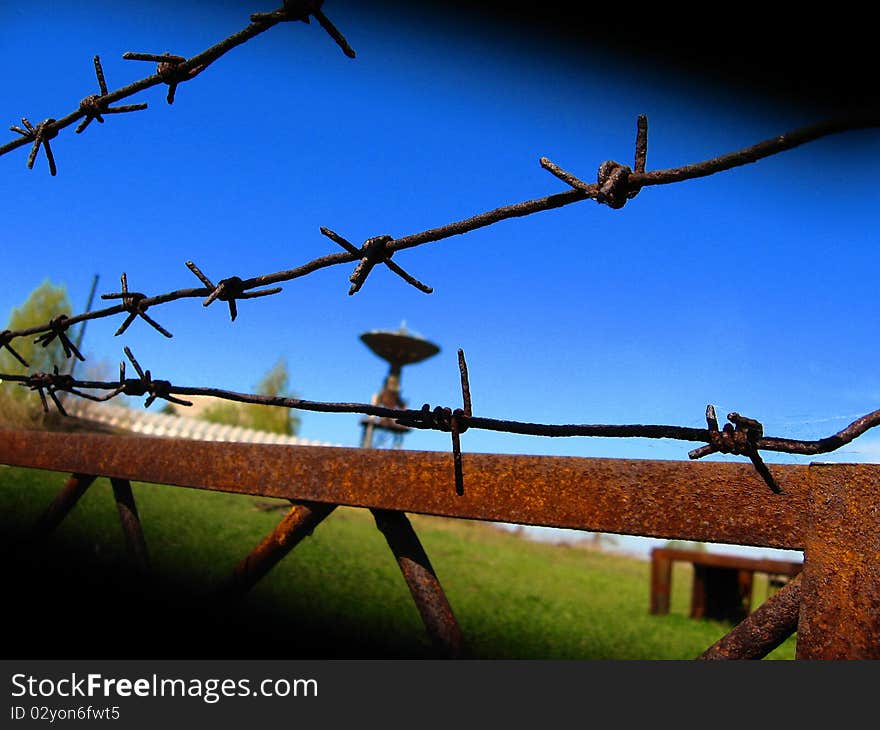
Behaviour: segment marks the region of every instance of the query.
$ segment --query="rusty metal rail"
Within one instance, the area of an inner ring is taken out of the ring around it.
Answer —
[[[127,378],[125,362],[121,362],[117,381],[87,381],[74,379],[70,374],[56,372],[25,375],[0,373],[0,385],[5,380],[31,389],[39,394],[44,410],[49,411],[47,394],[62,415],[67,414],[56,393],[67,393],[101,403],[123,394],[136,397],[145,396],[144,406],[148,407],[158,398],[184,407],[192,404],[179,396],[209,396],[237,402],[329,413],[357,413],[391,419],[402,426],[451,432],[456,494],[464,495],[464,476],[460,436],[470,428],[549,437],[619,437],[664,438],[689,441],[705,441],[705,445],[689,451],[690,459],[699,459],[717,452],[747,456],[758,474],[775,494],[783,491],[775,475],[764,462],[759,450],[801,454],[816,454],[834,451],[880,424],[880,410],[866,414],[834,434],[812,441],[765,436],[762,423],[733,412],[728,415],[728,423],[721,429],[713,405],[706,408],[707,429],[659,424],[546,424],[473,416],[467,366],[463,351],[458,349],[463,408],[431,407],[427,403],[420,409],[408,409],[374,404],[312,401],[304,399],[236,392],[216,388],[180,386],[154,377],[150,370],[142,367],[129,348],[123,350],[137,373],[138,378]],[[86,391],[105,391],[101,397]],[[74,345],[62,339],[68,349]]]
[[[0,463],[76,474],[49,510],[53,517],[40,523],[56,525],[91,481],[83,474],[227,492],[285,498],[300,504],[234,571],[231,580],[239,593],[247,590],[340,504],[372,509],[397,558],[430,635],[444,656],[458,656],[462,639],[452,608],[412,528],[396,517],[389,526],[388,516],[407,512],[627,534],[805,550],[804,569],[800,581],[709,649],[702,658],[756,658],[765,654],[798,627],[798,658],[880,658],[880,467],[872,465],[772,465],[784,492],[768,498],[755,471],[746,464],[470,454],[467,461],[472,485],[463,496],[436,486],[439,477],[452,467],[453,455],[441,453],[179,441],[157,438],[0,430]],[[128,509],[126,519],[136,519],[136,510]]]
[[[0,431],[0,463],[269,497],[464,518],[702,541],[714,541],[793,549],[804,548],[809,507],[809,466],[774,465],[785,493],[770,496],[749,464],[482,454],[467,454],[471,486],[462,496],[438,486],[453,469],[453,456],[445,453],[188,441],[147,437]]]

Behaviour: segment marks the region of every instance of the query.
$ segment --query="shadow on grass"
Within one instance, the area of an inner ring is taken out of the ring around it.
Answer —
[[[96,555],[93,545],[52,539],[45,547],[27,547],[4,532],[2,547],[4,558],[4,653],[7,659],[90,658],[198,659],[397,658],[434,658],[429,647],[403,637],[368,635],[362,629],[314,612],[305,615],[293,608],[250,597],[237,602],[206,595],[192,595],[192,581],[136,577],[128,564]]]

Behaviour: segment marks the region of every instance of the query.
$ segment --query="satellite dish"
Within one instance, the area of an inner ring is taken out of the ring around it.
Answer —
[[[400,383],[402,366],[421,362],[437,354],[440,350],[439,346],[407,330],[403,324],[398,331],[374,330],[363,334],[359,337],[375,354],[390,364],[390,368],[381,392],[374,397],[373,403],[390,408],[404,408],[405,404],[400,395]],[[378,430],[392,434],[393,447],[400,448],[403,435],[411,429],[398,423],[393,418],[368,416],[360,420],[363,427],[362,448],[373,448],[374,431]]]
[[[360,338],[376,355],[390,363],[393,370],[398,370],[404,365],[417,363],[425,360],[439,353],[440,348],[435,344],[403,329],[395,331],[375,330],[362,334]]]

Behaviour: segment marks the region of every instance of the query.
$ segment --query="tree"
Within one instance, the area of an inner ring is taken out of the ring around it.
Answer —
[[[251,427],[260,430],[294,435],[299,431],[300,419],[292,409],[279,407],[270,407],[251,405],[249,408]],[[264,376],[257,386],[257,393],[268,396],[291,397],[289,390],[289,376],[285,359],[281,358]]]
[[[199,417],[211,422],[250,428],[258,430],[294,436],[299,431],[300,420],[293,410],[288,408],[229,402],[221,402],[212,405],[205,409]],[[287,397],[292,397],[289,391],[289,376],[285,359],[281,358],[263,377],[256,387],[256,392],[261,395]]]

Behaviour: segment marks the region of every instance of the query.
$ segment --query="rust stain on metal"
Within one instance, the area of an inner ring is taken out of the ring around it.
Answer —
[[[235,598],[244,595],[263,577],[304,539],[311,535],[314,529],[337,507],[331,504],[301,502],[294,505],[274,529],[243,559],[237,564],[230,579],[221,588],[218,593],[227,598]]]
[[[809,470],[812,486],[811,521],[806,543],[803,585],[803,601],[800,614],[797,655],[798,659],[880,659],[880,521],[880,480],[876,466],[841,464],[832,465],[814,464]]]
[[[799,574],[727,634],[709,648],[698,658],[702,660],[757,659],[762,658],[788,638],[797,629],[802,590],[802,579]]]
[[[0,463],[66,471],[91,472],[128,479],[255,495],[484,520],[570,528],[604,532],[797,549],[803,549],[808,501],[807,466],[773,465],[784,494],[770,495],[750,464],[606,459],[513,455],[469,454],[468,459],[469,489],[462,497],[437,485],[446,485],[453,470],[452,455],[443,453],[184,441],[152,437],[0,431]]]
[[[459,625],[434,569],[406,515],[401,512],[384,510],[373,510],[376,525],[383,534],[396,559],[434,646],[449,658],[459,658],[462,651],[462,635]]]

